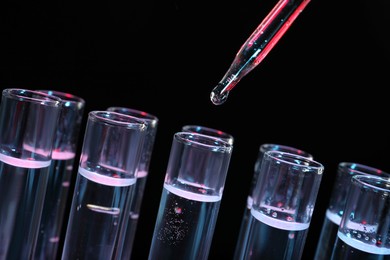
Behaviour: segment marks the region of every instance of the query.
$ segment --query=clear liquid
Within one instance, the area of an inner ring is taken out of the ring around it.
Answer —
[[[247,204],[245,208],[241,223],[240,229],[239,231],[239,235],[237,240],[234,254],[233,259],[239,259],[240,252],[243,247],[244,247],[245,243],[246,232],[246,228],[248,225],[251,214],[251,210],[253,202],[253,200],[251,196],[248,196],[247,200]]]
[[[49,179],[46,193],[43,211],[40,226],[37,245],[35,252],[35,259],[39,259],[43,260],[50,259],[57,259],[58,250],[60,243],[63,243],[62,238],[63,223],[69,196],[70,183],[73,171],[75,153],[63,153],[53,152],[52,156],[53,160],[50,169]]]
[[[44,203],[45,194],[48,180],[50,162],[40,162],[29,160],[23,160],[1,154],[0,157],[0,190],[1,194],[0,199],[0,259],[31,259],[33,256],[33,251],[36,244],[39,229],[38,229]]]
[[[131,204],[129,213],[128,218],[128,225],[126,233],[122,256],[124,260],[125,259],[130,259],[136,231],[143,197],[145,187],[147,178],[147,172],[138,172],[137,182],[136,183],[134,189],[135,196]]]
[[[149,256],[150,260],[158,259],[199,260],[203,259],[207,260],[219,210],[221,197],[198,194],[175,188],[175,187],[164,184],[160,205],[153,236]]]
[[[302,253],[308,231],[309,223],[298,223],[283,221],[267,216],[257,211],[252,208],[246,232],[246,238],[240,251],[238,258],[241,259],[292,259],[290,260],[301,259]]]
[[[368,244],[359,240],[355,239],[351,237],[347,237],[344,233],[339,232],[335,242],[334,248],[331,259],[346,259],[355,260],[353,259],[360,260],[362,259],[367,260],[379,260],[386,259],[386,260],[390,259],[390,248],[380,247],[372,244]]]
[[[332,253],[334,244],[337,238],[337,234],[339,225],[341,220],[340,216],[334,213],[327,209],[326,214],[321,231],[320,236],[318,241],[314,259],[319,260],[327,260],[331,258]]]
[[[126,225],[128,208],[131,202],[135,179],[124,179],[107,176],[81,168],[79,168],[72,202],[71,206],[69,219],[62,256],[62,259],[90,259],[99,260],[116,259],[118,252],[120,252],[124,234],[124,226]]]

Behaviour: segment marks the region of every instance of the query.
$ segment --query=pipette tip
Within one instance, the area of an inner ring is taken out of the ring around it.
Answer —
[[[210,98],[213,104],[216,105],[220,105],[224,103],[227,99],[229,92],[229,91],[224,90],[226,91],[221,92],[221,87],[219,83],[212,91],[210,95]]]

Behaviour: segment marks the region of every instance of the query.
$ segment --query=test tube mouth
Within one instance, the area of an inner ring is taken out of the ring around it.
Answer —
[[[217,152],[227,153],[231,153],[233,146],[229,142],[217,137],[212,136],[193,132],[179,132],[175,133],[174,138],[178,141],[192,146]]]
[[[91,122],[92,121],[96,121],[100,120],[106,124],[108,125],[125,127],[131,129],[138,129],[142,131],[146,130],[147,126],[145,121],[136,117],[115,112],[109,111],[93,111],[89,112],[89,114]]]
[[[365,175],[361,175],[357,174],[359,175],[354,175],[351,179],[353,183],[359,183],[364,187],[380,191],[385,192],[390,194],[390,179],[388,178],[384,178],[380,176]]]
[[[228,133],[217,129],[204,126],[200,125],[186,125],[182,127],[182,131],[199,133],[216,137],[221,138],[227,141],[228,143],[233,144],[234,139],[232,135]]]
[[[39,91],[49,95],[52,96],[58,97],[62,100],[65,107],[76,107],[79,109],[80,109],[85,106],[85,101],[84,99],[80,97],[70,93],[52,90],[39,90]]]
[[[346,171],[351,175],[358,175],[356,174],[363,175],[370,175],[383,176],[390,177],[390,174],[381,170],[380,169],[369,166],[363,164],[352,162],[342,162],[338,165],[340,169]]]
[[[307,168],[308,168],[308,171],[316,170],[319,174],[322,174],[324,170],[324,166],[320,163],[309,158],[299,155],[291,153],[284,152],[280,151],[273,150],[265,152],[265,156],[266,155],[278,161],[298,167]]]
[[[31,90],[18,88],[9,88],[3,90],[3,96],[13,99],[28,102],[45,105],[48,106],[58,107],[62,101],[62,99],[58,97],[49,95],[49,94],[38,91]]]
[[[135,117],[140,118],[148,123],[148,125],[155,126],[156,126],[158,122],[158,117],[150,113],[140,110],[124,107],[110,107],[106,110],[109,111],[120,113],[131,116]]]
[[[295,154],[306,157],[310,159],[313,159],[313,156],[309,153],[300,149],[285,145],[270,143],[265,143],[260,146],[260,152],[264,153],[267,151],[271,151],[271,150],[275,151],[279,151],[284,152]]]

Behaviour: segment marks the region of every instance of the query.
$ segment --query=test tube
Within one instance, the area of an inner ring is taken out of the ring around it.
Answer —
[[[259,175],[253,194],[253,204],[251,210],[251,215],[247,224],[245,234],[245,240],[238,255],[238,259],[269,259],[292,260],[301,259],[317,197],[318,192],[324,169],[324,166],[320,163],[299,155],[277,151],[268,151],[264,154]]]
[[[189,125],[191,124],[182,126],[182,131],[189,132],[193,132],[216,137],[221,138],[226,141],[230,144],[233,145],[234,139],[234,137],[230,134],[226,132],[213,128],[200,125]]]
[[[390,182],[389,178],[369,175],[358,175],[352,177],[344,209],[344,213],[342,216],[330,260],[337,260],[341,259],[346,260],[377,259],[390,259],[390,195]]]
[[[356,175],[365,175],[380,176],[389,178],[390,174],[376,168],[361,164],[352,162],[340,162],[338,168],[336,178],[324,219],[315,254],[315,260],[327,260],[331,258],[333,246],[337,238],[338,229],[343,215],[349,189],[352,187],[351,178]]]
[[[39,225],[43,207],[50,170],[53,145],[61,108],[61,99],[33,90],[11,88],[2,90],[2,97],[0,109],[0,213],[0,259],[33,259],[39,229]]]
[[[61,98],[61,111],[55,138],[48,183],[42,216],[40,224],[40,229],[37,244],[35,251],[35,259],[39,259],[43,260],[50,259],[58,259],[59,249],[63,242],[63,237],[64,223],[67,224],[64,220],[67,215],[68,200],[72,192],[70,191],[72,178],[74,173],[75,159],[81,123],[85,106],[85,100],[70,93],[50,90],[40,90],[41,92]]]
[[[276,144],[270,143],[266,143],[261,145],[260,146],[258,156],[254,166],[254,171],[251,184],[246,203],[246,207],[245,207],[240,228],[239,235],[236,244],[234,259],[238,259],[240,251],[244,245],[245,241],[245,231],[249,221],[251,214],[251,210],[253,203],[253,192],[255,188],[258,177],[260,173],[261,163],[264,156],[265,152],[270,151],[278,151],[290,153],[299,155],[305,157],[309,159],[313,159],[313,156],[309,153],[300,149],[293,147],[285,145]]]
[[[297,17],[304,9],[311,0],[279,0],[270,12],[240,48],[235,57],[230,67],[216,87],[214,87],[210,95],[210,98],[213,104],[220,105],[225,102],[230,92],[242,78],[255,68],[266,56],[290,27]]]
[[[122,259],[130,259],[134,242],[135,235],[140,214],[140,210],[147,178],[149,174],[149,167],[152,155],[158,124],[158,118],[154,115],[147,112],[135,109],[123,107],[110,107],[106,110],[121,113],[139,118],[145,122],[147,126],[146,134],[141,154],[141,158],[137,170],[136,178],[137,178],[134,189],[135,196],[131,204],[128,217],[129,221],[125,238],[122,255]]]
[[[227,142],[219,138],[191,132],[178,132],[174,135],[166,173],[158,212],[149,253],[149,260],[163,259],[207,260],[216,223],[233,146]]]
[[[139,163],[143,143],[146,132],[146,124],[141,120],[124,114],[108,111],[90,111],[88,118],[74,191],[71,205],[69,218],[62,255],[62,259],[92,259],[97,260],[120,259],[127,225],[129,208],[130,207],[136,181],[136,170]]]

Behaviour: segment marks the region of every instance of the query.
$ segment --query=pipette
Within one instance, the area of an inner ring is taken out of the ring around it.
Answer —
[[[230,92],[242,78],[255,68],[266,56],[288,29],[293,22],[311,0],[279,0],[275,6],[262,22],[258,26],[251,35],[241,47],[235,57],[230,67],[222,79],[212,91],[210,95],[210,98],[213,104],[220,105],[225,102]]]

